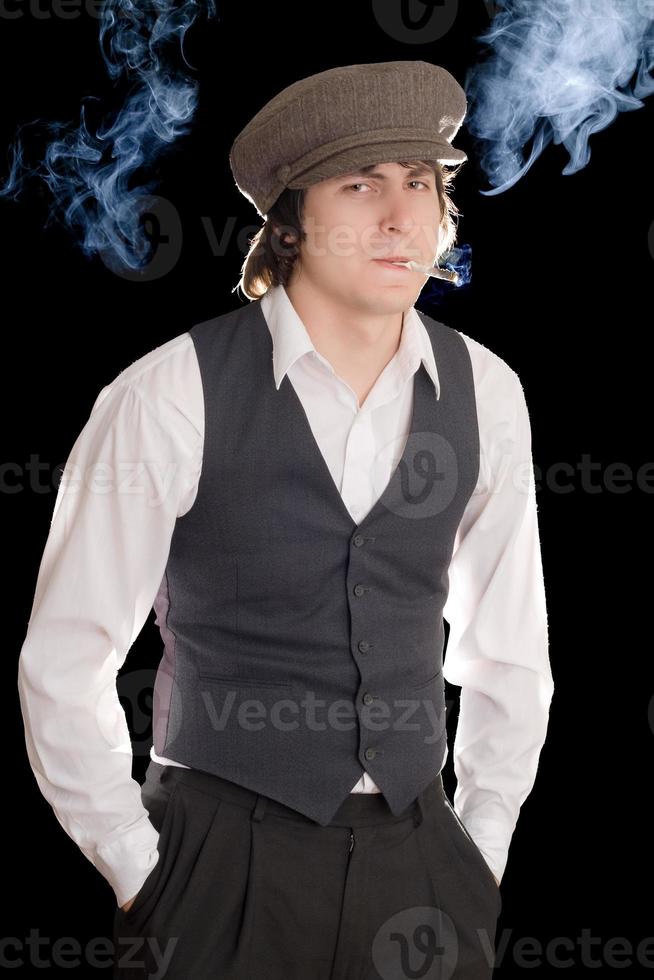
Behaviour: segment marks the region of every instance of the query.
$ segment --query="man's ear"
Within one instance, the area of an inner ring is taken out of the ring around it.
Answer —
[[[280,225],[273,223],[273,229],[274,233],[284,241],[288,241],[289,237],[293,240],[293,236],[289,232],[285,231],[280,235]]]

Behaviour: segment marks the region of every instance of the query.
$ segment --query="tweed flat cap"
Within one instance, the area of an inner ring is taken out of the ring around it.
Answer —
[[[236,137],[229,152],[230,165],[237,187],[264,218],[285,188],[300,189],[369,164],[420,159],[435,159],[448,164],[468,160],[465,152],[450,145],[465,116],[468,107],[464,90],[446,69],[426,62],[414,60],[360,64],[333,68],[296,81],[271,98]]]

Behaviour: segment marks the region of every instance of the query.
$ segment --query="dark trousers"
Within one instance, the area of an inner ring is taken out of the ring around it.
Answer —
[[[208,773],[150,762],[141,797],[159,834],[159,858],[127,913],[117,908],[114,921],[115,978],[165,978],[169,980],[443,980],[487,980],[492,974],[496,925],[501,904],[500,891],[486,861],[447,801],[440,774],[400,817],[393,816],[382,794],[350,794],[326,828],[273,800]]]

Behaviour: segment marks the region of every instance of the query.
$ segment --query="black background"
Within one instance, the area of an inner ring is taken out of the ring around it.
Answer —
[[[651,920],[651,684],[649,631],[642,628],[650,609],[649,489],[636,472],[649,462],[652,198],[650,141],[653,107],[648,103],[590,138],[590,163],[575,175],[561,175],[569,153],[552,144],[514,187],[493,197],[464,124],[455,142],[469,153],[452,195],[460,210],[458,243],[472,247],[472,282],[437,303],[417,306],[489,347],[519,373],[530,411],[555,692],[536,784],[523,806],[502,883],[503,908],[497,933],[498,976],[522,975],[517,946],[527,936],[535,941],[526,963],[541,963],[540,975],[560,975],[546,944],[561,939],[554,954],[570,958],[575,972],[592,968],[579,946],[587,930],[595,963],[610,966],[607,947],[623,938],[628,975],[646,968],[635,946],[654,931]],[[459,10],[446,34],[431,44],[399,42],[381,28],[369,4],[226,4],[215,21],[199,21],[186,38],[185,53],[200,82],[200,103],[191,133],[156,163],[157,191],[174,204],[184,233],[179,258],[167,274],[151,281],[128,281],[97,260],[84,257],[72,235],[59,225],[44,230],[48,196],[33,183],[19,203],[0,201],[5,352],[3,379],[4,528],[8,639],[4,660],[4,847],[19,872],[5,887],[4,935],[26,944],[32,928],[48,938],[109,936],[116,899],[110,887],[62,830],[39,791],[27,761],[15,675],[56,495],[57,467],[62,467],[100,389],[135,359],[199,322],[246,302],[234,293],[249,235],[260,226],[260,217],[234,186],[226,155],[236,133],[269,98],[296,79],[337,65],[400,59],[424,59],[443,65],[461,81],[479,54],[475,37],[489,26],[483,2]],[[8,148],[23,121],[76,118],[82,96],[92,93],[116,103],[99,54],[96,20],[83,13],[76,19],[36,17],[24,3],[19,19],[0,18],[1,147]],[[128,656],[129,670],[158,664],[162,641],[151,616]],[[141,781],[150,743],[141,704],[124,703],[135,739],[134,776]],[[211,222],[219,237],[229,221],[234,225],[223,254],[213,254],[205,227]],[[27,466],[34,455],[43,466],[38,489],[29,478]],[[594,465],[591,488],[584,485],[579,468],[585,457]],[[451,755],[456,718],[453,710],[446,786],[452,792]],[[624,467],[619,489],[606,482],[617,464]],[[64,975],[93,975],[83,960]],[[32,968],[24,945],[19,973]]]

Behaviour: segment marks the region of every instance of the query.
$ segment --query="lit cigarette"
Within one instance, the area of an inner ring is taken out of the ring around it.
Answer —
[[[455,283],[458,281],[458,275],[456,271],[452,271],[439,268],[438,266],[430,267],[423,265],[412,260],[405,262],[398,262],[393,264],[400,264],[425,275],[449,281]]]

